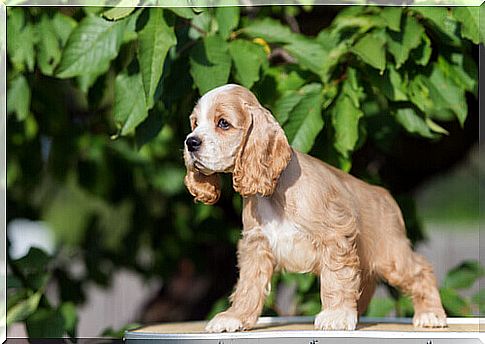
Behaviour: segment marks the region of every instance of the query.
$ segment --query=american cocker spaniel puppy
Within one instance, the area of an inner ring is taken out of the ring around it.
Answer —
[[[212,90],[201,97],[190,116],[192,132],[186,137],[184,154],[187,170],[185,184],[195,199],[206,204],[214,204],[220,196],[219,173],[232,173],[234,189],[243,196],[243,231],[238,246],[239,279],[232,295],[230,308],[214,317],[205,328],[210,332],[237,331],[251,328],[256,322],[270,289],[271,276],[276,269],[302,273],[311,271],[320,277],[322,310],[315,318],[315,328],[325,330],[355,330],[359,315],[363,313],[373,294],[378,278],[382,278],[411,296],[415,311],[413,322],[416,327],[446,327],[446,318],[431,266],[423,257],[413,252],[406,236],[405,226],[399,207],[387,191],[380,187],[370,185],[321,161],[290,147],[283,130],[269,111],[263,107],[249,90],[237,85],[225,85]]]

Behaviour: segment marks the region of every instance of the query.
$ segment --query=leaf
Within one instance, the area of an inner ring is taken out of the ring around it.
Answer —
[[[445,76],[441,70],[435,65],[429,78],[429,82],[430,96],[433,100],[434,104],[439,104],[443,107],[448,108],[454,112],[461,126],[463,126],[468,113],[468,109],[464,90],[456,85],[456,84],[447,78]]]
[[[423,34],[422,38],[423,38],[419,46],[415,49],[411,51],[410,56],[415,63],[422,66],[426,66],[428,63],[430,59],[432,51],[431,45],[431,41],[427,35]]]
[[[458,266],[457,266],[448,272],[443,283],[443,288],[459,289],[463,289],[472,287],[477,280],[481,277],[485,276],[485,270],[478,261],[469,260],[464,262]]]
[[[438,67],[446,77],[451,79],[459,86],[476,95],[477,93],[478,70],[475,61],[468,55],[464,55],[463,53],[453,52],[445,54],[438,55]]]
[[[342,89],[342,93],[348,96],[353,103],[354,107],[359,108],[360,106],[360,102],[365,96],[364,90],[359,79],[356,69],[348,66],[346,73],[346,78],[343,83]]]
[[[55,68],[59,62],[61,58],[61,48],[60,48],[56,30],[53,26],[51,18],[44,14],[41,19],[37,27],[38,32],[40,33],[40,37],[38,45],[38,53],[37,58],[38,64],[43,74],[48,75],[52,75]]]
[[[239,83],[248,88],[251,88],[254,83],[260,79],[259,72],[261,67],[266,59],[264,48],[261,46],[245,40],[238,39],[229,43],[228,49],[233,61],[236,72],[235,78]]]
[[[25,20],[25,10],[18,8],[12,8],[8,11],[7,30],[7,49],[8,55],[15,69],[23,72],[26,67],[29,72],[33,71],[35,63],[35,52],[34,47],[38,38],[34,26]]]
[[[73,29],[77,26],[77,21],[72,18],[63,14],[60,12],[56,12],[52,18],[51,23],[60,41],[61,47],[64,47]]]
[[[384,47],[385,41],[380,35],[374,34],[367,34],[356,43],[352,49],[352,52],[359,56],[364,62],[381,71],[385,70],[386,62],[385,50]]]
[[[216,87],[226,84],[229,77],[231,66],[231,58],[227,50],[227,43],[218,36],[208,36],[203,39],[203,41],[197,43],[192,49],[190,53],[190,74],[192,75],[195,84],[199,90],[200,94],[203,94]]]
[[[301,100],[304,96],[304,94],[296,90],[288,90],[283,93],[281,97],[277,99],[272,109],[272,113],[274,114],[280,125],[284,125],[287,121],[290,113]]]
[[[41,249],[36,247],[31,247],[28,252],[25,256],[19,259],[12,262],[14,264],[25,274],[35,272],[42,272],[46,270],[47,266],[51,259],[48,254]]]
[[[301,88],[299,92],[303,94],[302,98],[290,113],[289,117],[284,129],[291,145],[295,148],[303,152],[307,152],[312,148],[314,141],[324,125],[323,119],[321,114],[322,94],[322,85],[317,83],[312,83]]]
[[[436,137],[436,135],[432,133],[430,129],[424,120],[416,113],[414,109],[410,108],[400,108],[395,111],[395,115],[397,122],[401,124],[409,133],[428,138],[432,139]]]
[[[224,39],[228,39],[232,31],[238,26],[239,22],[240,11],[239,7],[235,6],[233,7],[220,7],[216,8],[215,12],[215,16],[218,24],[219,31],[219,35]]]
[[[387,7],[382,9],[380,14],[386,23],[388,28],[393,31],[399,32],[401,29],[400,23],[401,25],[402,8],[398,7]]]
[[[126,135],[134,131],[134,130],[148,115],[142,78],[141,73],[128,74],[127,72],[123,72],[116,77],[115,84],[115,95],[114,116],[116,123],[121,127],[120,134],[122,135]]]
[[[288,26],[283,25],[277,20],[267,17],[260,20],[252,20],[241,30],[246,34],[251,37],[256,38],[262,38],[266,41],[270,43],[289,43],[293,42],[298,35],[294,33],[290,30]]]
[[[77,311],[76,310],[76,306],[71,302],[65,302],[60,306],[59,310],[62,315],[64,322],[64,328],[69,335],[73,338],[76,337],[76,329],[78,321]]]
[[[432,23],[431,27],[437,32],[440,37],[440,41],[444,43],[457,46],[461,45],[461,40],[458,34],[458,24],[453,18],[450,11],[445,7],[412,7],[412,10],[418,13],[425,18],[426,18],[427,22]]]
[[[336,150],[345,157],[348,158],[353,150],[358,140],[359,134],[359,121],[362,116],[363,118],[363,112],[358,108],[355,105],[349,97],[345,95],[341,95],[337,100],[331,113],[332,123],[335,131],[335,135],[333,144]]]
[[[28,83],[25,77],[20,73],[15,79],[10,82],[10,86],[7,93],[7,113],[16,113],[17,121],[22,121],[26,119],[30,112],[31,95],[31,91]]]
[[[474,44],[485,43],[485,28],[480,28],[480,7],[469,7],[461,6],[459,7],[455,7],[452,9],[453,17],[457,19],[461,24],[461,36],[464,38],[470,39]]]
[[[408,15],[404,17],[403,24],[403,29],[400,33],[390,32],[388,35],[387,43],[389,52],[393,55],[396,63],[396,68],[399,69],[403,63],[407,60],[411,51],[419,46],[425,31],[424,28],[414,17]]]
[[[66,78],[88,74],[95,74],[100,75],[108,70],[110,62],[118,55],[118,51],[122,42],[125,28],[126,21],[110,22],[98,17],[92,16],[88,16],[81,21],[71,34],[62,55],[61,61],[57,71],[57,77],[62,78]]]
[[[388,297],[382,298],[374,297],[371,301],[366,312],[366,316],[369,317],[384,317],[389,316],[390,312],[394,309],[395,305],[395,301]]]
[[[476,294],[472,296],[472,302],[478,305],[479,311],[482,316],[485,312],[485,289],[483,288],[482,287]]]
[[[138,58],[147,102],[147,109],[153,108],[155,90],[162,76],[165,59],[169,49],[177,43],[173,27],[168,23],[164,16],[164,9],[160,8],[152,8],[148,11],[144,11],[149,17],[147,22],[143,28],[139,33]]]
[[[54,338],[61,337],[65,334],[64,323],[64,319],[62,315],[58,310],[52,309],[40,308],[34,313],[28,317],[25,323],[27,331],[29,338]]]
[[[6,321],[6,325],[9,326],[14,323],[18,322],[23,321],[34,312],[35,312],[38,306],[42,293],[41,291],[37,291],[37,292],[29,296],[28,298],[17,303],[8,309],[7,314]]]
[[[324,64],[328,58],[328,53],[321,44],[317,43],[315,40],[307,39],[302,37],[285,46],[284,47],[286,51],[297,60],[300,66],[311,71],[320,76],[323,76],[324,72]]]
[[[402,77],[392,64],[389,64],[388,67],[383,75],[379,75],[375,70],[369,70],[366,74],[369,79],[374,86],[378,88],[380,92],[386,96],[389,100],[396,101],[403,101],[408,99],[407,94],[407,88],[405,83]]]
[[[116,21],[124,18],[131,14],[132,12],[136,10],[136,6],[139,4],[139,0],[122,0],[120,1],[115,6],[115,7],[109,9],[102,13],[102,16],[107,19]]]
[[[436,133],[442,134],[449,135],[449,132],[445,129],[433,121],[432,120],[431,118],[427,117],[425,120],[426,123],[431,130]]]
[[[440,291],[441,300],[446,312],[447,316],[465,316],[471,314],[470,306],[467,301],[460,296],[455,290],[447,288],[440,288],[439,293]]]
[[[193,9],[189,7],[168,7],[170,8],[166,8],[171,11],[178,16],[187,19],[191,19],[195,17],[196,15],[196,13],[194,13]]]

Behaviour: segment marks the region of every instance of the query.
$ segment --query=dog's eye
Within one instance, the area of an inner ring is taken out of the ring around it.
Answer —
[[[230,125],[225,119],[221,118],[218,122],[217,126],[222,129],[226,130],[229,129]]]

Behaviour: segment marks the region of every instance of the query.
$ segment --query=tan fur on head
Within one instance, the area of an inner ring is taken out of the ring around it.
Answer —
[[[235,190],[245,197],[259,194],[263,196],[268,196],[273,194],[279,177],[291,158],[291,148],[283,131],[270,112],[260,105],[252,105],[246,104],[247,112],[246,116],[250,117],[251,121],[250,125],[246,132],[242,146],[237,157],[233,173],[233,186]]]

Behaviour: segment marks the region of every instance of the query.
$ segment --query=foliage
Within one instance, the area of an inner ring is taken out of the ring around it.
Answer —
[[[47,257],[32,249],[25,260],[44,263],[25,270],[25,262],[9,259],[9,323],[24,320],[31,337],[75,335],[76,307],[85,300],[84,287],[89,280],[107,286],[114,271],[122,265],[147,277],[159,275],[169,279],[180,259],[188,256],[202,273],[212,269],[205,253],[208,248],[223,245],[234,247],[239,235],[241,201],[226,182],[222,200],[214,208],[193,203],[183,185],[184,168],[180,150],[189,128],[187,118],[197,98],[207,90],[232,81],[252,89],[264,105],[274,112],[293,146],[348,171],[353,167],[353,154],[369,144],[385,157],[394,155],[393,146],[404,134],[437,142],[449,133],[450,122],[464,125],[468,115],[468,102],[477,96],[477,70],[473,52],[484,33],[478,31],[478,8],[386,8],[374,7],[346,7],[314,37],[298,33],[281,20],[301,10],[294,7],[268,7],[259,9],[231,8],[73,9],[8,8],[8,165],[7,176],[9,219],[22,216],[46,221],[55,233],[60,245],[56,257]],[[378,171],[353,169],[353,173],[374,183],[388,185]],[[45,295],[46,283],[58,284],[61,304],[54,306]],[[318,285],[312,277],[297,277],[300,296]],[[413,212],[404,212],[411,237],[421,237]],[[305,293],[302,312],[313,313],[318,295]],[[69,267],[74,260],[86,268],[83,276],[74,276]],[[46,322],[58,324],[48,333],[42,329]],[[457,287],[450,280],[445,296]]]

